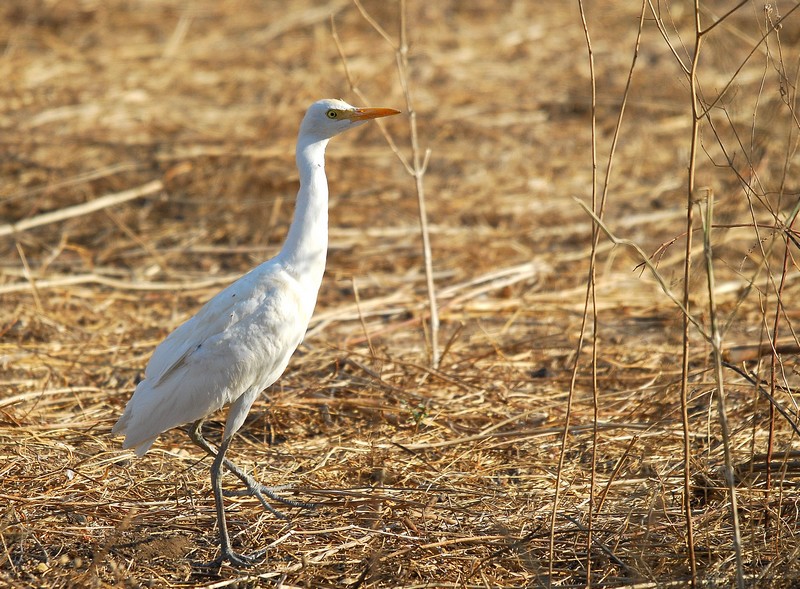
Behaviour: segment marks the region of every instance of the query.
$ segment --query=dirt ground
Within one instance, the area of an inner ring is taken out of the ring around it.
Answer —
[[[289,519],[277,519],[249,497],[226,499],[235,549],[265,551],[264,561],[248,569],[197,566],[217,555],[217,535],[207,460],[179,428],[165,433],[141,460],[109,434],[158,342],[221,288],[278,250],[290,223],[298,180],[293,149],[299,122],[308,103],[327,96],[362,104],[351,88],[332,31],[332,18],[351,79],[369,105],[402,109],[384,124],[404,158],[411,158],[409,109],[398,72],[395,50],[349,0],[278,2],[270,0],[3,0],[0,17],[0,587],[428,587],[455,588],[679,586],[729,587],[739,578],[748,587],[800,587],[797,410],[798,237],[793,227],[800,192],[797,99],[800,11],[792,2],[700,2],[705,34],[697,67],[699,116],[690,277],[684,282],[692,127],[691,67],[695,16],[691,2],[586,2],[594,68],[592,75],[578,2],[459,0],[407,1],[408,81],[422,150],[431,149],[424,184],[440,318],[441,364],[433,369],[416,185],[375,124],[336,138],[328,148],[331,241],[326,276],[308,335],[281,380],[257,401],[228,455],[267,485],[287,485],[286,498],[317,503],[316,509],[283,508]],[[401,4],[364,0],[366,13],[398,43]],[[690,317],[685,408],[681,403],[684,292]],[[592,195],[603,204],[604,231],[593,248]],[[735,486],[737,527],[725,478],[726,446]],[[714,362],[712,329],[719,329],[726,365]],[[209,440],[219,440],[225,413],[205,425]],[[714,203],[712,224],[703,231],[709,193]],[[592,140],[596,141],[597,179],[593,179]]]

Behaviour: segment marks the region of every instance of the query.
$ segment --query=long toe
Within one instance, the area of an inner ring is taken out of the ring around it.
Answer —
[[[256,487],[261,494],[265,495],[271,499],[287,506],[305,509],[316,509],[317,505],[316,503],[304,502],[285,498],[277,494],[278,492],[286,490],[290,487],[286,486],[274,487],[268,487],[258,483],[256,483]]]
[[[283,520],[289,520],[288,516],[279,510],[271,506],[262,493],[258,488],[248,487],[247,489],[235,491],[223,491],[223,494],[228,497],[255,496],[265,509],[277,518]]]
[[[266,498],[290,507],[305,509],[315,509],[318,504],[299,501],[285,498],[279,495],[278,492],[288,490],[289,486],[268,487],[257,482],[250,475],[244,475],[239,477],[246,489],[241,490],[223,490],[223,494],[227,497],[231,497],[252,496],[258,498],[264,508],[277,517],[281,519],[288,519],[288,517],[280,511],[271,506]]]

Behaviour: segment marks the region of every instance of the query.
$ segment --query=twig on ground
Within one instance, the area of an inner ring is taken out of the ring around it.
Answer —
[[[0,237],[22,232],[32,228],[88,214],[96,211],[163,190],[163,183],[159,180],[155,180],[138,187],[120,192],[106,195],[81,204],[41,214],[31,218],[21,220],[15,223],[0,225]]]

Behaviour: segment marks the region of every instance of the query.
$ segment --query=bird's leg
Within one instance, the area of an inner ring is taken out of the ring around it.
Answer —
[[[288,519],[286,515],[271,506],[264,496],[289,506],[310,509],[316,508],[315,504],[296,501],[281,497],[276,493],[285,487],[268,487],[261,484],[235,464],[226,458],[223,458],[223,464],[228,470],[243,482],[247,490],[240,492],[222,492],[228,496],[239,496],[244,495],[255,496],[266,510],[281,519]],[[188,435],[193,442],[212,456],[217,456],[217,452],[209,444],[202,435],[202,428],[203,420],[199,420],[188,427]]]
[[[212,564],[219,564],[227,560],[233,565],[242,567],[251,565],[261,557],[263,553],[253,557],[241,555],[233,551],[230,541],[224,508],[224,503],[221,478],[223,464],[225,460],[224,455],[231,441],[231,437],[222,441],[211,468],[211,480],[215,503],[220,540],[220,555]]]
[[[210,456],[216,457],[217,453],[204,438],[202,434],[202,426],[205,420],[201,419],[194,422],[187,428],[187,432],[192,442],[208,453]]]

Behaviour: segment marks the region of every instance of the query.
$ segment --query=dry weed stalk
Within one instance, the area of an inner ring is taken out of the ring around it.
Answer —
[[[709,115],[725,92],[734,82],[749,58],[770,35],[778,30],[777,25],[799,6],[794,6],[789,12],[770,24],[767,31],[714,99],[710,101],[704,100],[699,80],[699,67],[703,41],[715,28],[747,3],[741,2],[704,29],[701,22],[701,8],[699,0],[695,0],[693,8],[694,44],[689,54],[690,64],[686,64],[671,39],[660,12],[651,1],[647,0],[659,31],[686,76],[689,88],[692,120],[688,164],[686,222],[686,239],[683,272],[683,292],[681,302],[671,293],[656,267],[638,246],[629,241],[613,236],[602,222],[602,214],[595,212],[594,199],[591,212],[586,205],[582,205],[614,243],[630,245],[637,250],[664,292],[681,309],[683,319],[681,397],[684,459],[684,514],[686,522],[687,544],[692,586],[697,584],[697,568],[690,501],[691,495],[691,457],[688,405],[690,365],[693,350],[690,344],[690,326],[694,325],[711,348],[718,409],[718,418],[723,442],[724,480],[729,496],[729,509],[735,565],[736,586],[743,589],[745,582],[737,492],[733,462],[730,427],[728,423],[723,372],[723,331],[720,327],[719,311],[717,307],[714,262],[711,236],[713,229],[713,192],[709,190],[701,213],[706,280],[708,295],[708,319],[710,326],[708,332],[692,314],[690,309],[691,295],[694,222],[694,208],[696,201],[697,154],[699,150],[701,125],[706,120],[725,152],[724,146]],[[777,309],[782,308],[781,293],[788,266],[786,254],[781,274],[781,286],[777,288]],[[771,403],[770,431],[767,456],[771,455],[774,423]],[[776,316],[770,341],[777,337],[777,318],[780,312],[776,309]],[[777,353],[772,354],[772,382],[774,382]],[[754,218],[753,228],[758,234],[758,224]],[[791,226],[793,214],[786,225]],[[734,169],[733,163],[729,160],[730,168]],[[765,265],[769,258],[764,254]]]
[[[716,297],[713,252],[711,237],[713,222],[713,190],[706,188],[705,209],[701,208],[701,219],[707,278],[710,333],[714,377],[717,389],[716,394],[718,415],[723,439],[724,477],[730,496],[730,508],[732,527],[732,539],[736,562],[736,581],[739,589],[744,589],[744,576],[737,490],[735,481],[730,428],[728,418],[728,410],[726,405],[725,386],[723,371],[723,350],[722,333],[720,329]],[[690,164],[694,167],[694,161]]]
[[[429,147],[423,153],[420,146],[416,112],[411,93],[411,83],[409,74],[407,30],[407,6],[405,0],[400,0],[399,17],[399,43],[395,41],[371,15],[358,0],[352,0],[362,16],[392,49],[395,55],[398,76],[403,92],[409,119],[410,131],[411,162],[399,149],[396,143],[389,135],[384,126],[380,124],[380,129],[395,154],[409,175],[413,177],[417,196],[420,228],[428,298],[431,366],[437,369],[441,360],[438,339],[440,326],[435,283],[434,284],[432,254],[426,207],[424,178],[431,154]],[[332,35],[342,60],[347,80],[352,91],[363,101],[367,101],[363,93],[359,90],[350,74],[347,59],[336,32],[333,19],[331,19]]]
[[[694,1],[695,40],[690,68],[688,74],[692,120],[687,182],[686,233],[683,280],[683,305],[685,312],[682,318],[682,352],[680,397],[681,401],[681,417],[684,436],[684,462],[683,466],[684,484],[684,508],[687,536],[687,548],[692,577],[692,588],[696,587],[697,579],[697,569],[694,545],[694,533],[690,502],[691,464],[690,431],[688,408],[690,361],[690,322],[688,316],[690,309],[694,220],[694,207],[696,164],[700,124],[700,120],[697,115],[699,109],[697,71],[701,52],[702,43],[699,0]],[[738,514],[734,513],[734,542],[736,550],[737,583],[741,584],[741,568],[740,535],[738,523]],[[735,490],[731,484],[732,497],[735,497]],[[730,456],[726,455],[726,463],[730,461]],[[727,430],[723,435],[727,437]]]
[[[714,129],[710,117],[711,111],[737,77],[747,61],[757,50],[760,42],[752,47],[751,51],[714,100],[708,101],[704,99],[698,77],[700,58],[704,41],[713,30],[747,3],[742,1],[704,29],[701,20],[701,9],[699,0],[695,0],[693,9],[694,31],[694,45],[690,55],[692,63],[687,67],[672,44],[661,21],[653,10],[659,24],[659,28],[685,74],[689,85],[692,120],[687,186],[686,244],[684,264],[684,280],[683,303],[685,310],[689,311],[692,270],[692,241],[694,230],[694,208],[696,197],[697,156],[700,142],[699,135],[702,122],[707,119],[710,127]],[[733,460],[726,406],[723,371],[723,345],[716,302],[711,236],[713,216],[713,191],[709,189],[707,193],[705,215],[702,225],[704,250],[706,263],[705,269],[707,281],[710,330],[705,336],[711,347],[714,376],[717,390],[718,417],[723,441],[724,479],[728,490],[737,588],[743,589],[745,584],[741,534],[736,483],[733,474]],[[696,584],[696,565],[689,499],[689,426],[688,403],[690,350],[689,317],[684,314],[681,397],[685,461],[684,470],[687,529],[687,541],[692,569],[692,584]],[[714,130],[716,138],[720,141],[719,135]],[[753,224],[757,233],[757,223]],[[762,41],[769,35],[769,30]]]
[[[592,225],[592,244],[589,263],[587,284],[580,330],[570,381],[564,425],[556,474],[554,498],[550,517],[548,586],[552,585],[555,557],[556,535],[556,527],[563,467],[566,455],[568,436],[573,408],[573,402],[590,308],[592,315],[592,355],[591,360],[592,382],[593,428],[592,459],[589,508],[589,524],[586,538],[587,552],[586,560],[587,578],[587,586],[591,586],[591,565],[592,531],[595,476],[595,453],[597,438],[596,428],[598,419],[596,367],[597,337],[597,313],[595,265],[599,235],[597,225]],[[592,211],[602,218],[603,206],[598,211],[597,192],[596,98],[596,83],[593,51],[583,3],[579,0],[579,10],[587,48],[591,88],[591,161],[592,167],[591,200]]]
[[[785,381],[780,375],[785,374],[779,354],[781,345],[779,341],[782,322],[785,322],[786,309],[783,304],[784,290],[792,261],[791,245],[799,246],[794,235],[794,226],[800,211],[800,200],[791,209],[782,228],[784,233],[782,263],[779,283],[776,287],[776,302],[769,343],[771,349],[769,371],[770,400],[774,399],[779,379]],[[782,53],[780,35],[780,23],[800,5],[795,5],[786,15],[774,17],[774,8],[770,5],[764,6],[765,28],[768,35],[764,40],[768,54],[772,58],[768,37],[774,32],[778,53],[777,66],[781,76],[782,86],[788,86],[782,93],[783,101],[791,114],[795,129],[800,130],[800,119],[795,109],[798,98],[798,78],[800,78],[800,68],[795,72],[794,83],[788,83],[789,79]],[[772,471],[771,467],[775,438],[775,413],[776,407],[783,416],[783,409],[771,402],[769,406],[770,418],[766,457],[766,478],[767,498],[772,490]],[[783,197],[790,166],[790,155],[788,150],[784,162],[780,192]],[[775,545],[780,546],[782,530],[778,525],[775,532]],[[797,334],[789,323],[788,328],[795,344],[799,343]],[[782,494],[785,476],[780,479],[779,495]],[[792,143],[792,132],[790,127],[788,140]],[[758,226],[754,219],[754,230],[758,235]],[[776,519],[780,521],[781,515],[780,508]],[[772,273],[768,268],[767,275],[771,277]],[[781,388],[788,390],[785,384]]]
[[[597,94],[594,54],[583,1],[579,0],[578,5],[588,58],[591,89],[591,140],[592,186],[591,205],[593,221],[591,247],[583,315],[568,396],[564,430],[556,475],[556,484],[550,526],[550,561],[549,580],[553,577],[553,566],[555,546],[555,524],[559,501],[560,480],[565,456],[574,394],[587,322],[587,317],[590,307],[592,318],[591,384],[592,396],[592,451],[589,494],[588,522],[586,540],[586,564],[587,588],[592,582],[592,559],[594,518],[601,510],[603,499],[595,506],[595,494],[599,412],[598,389],[598,365],[599,330],[596,279],[596,266],[602,222],[607,202],[615,154],[638,57],[646,8],[646,0],[642,1],[637,34],[631,63],[609,150],[603,184],[599,200],[597,190],[597,128],[596,124]]]

